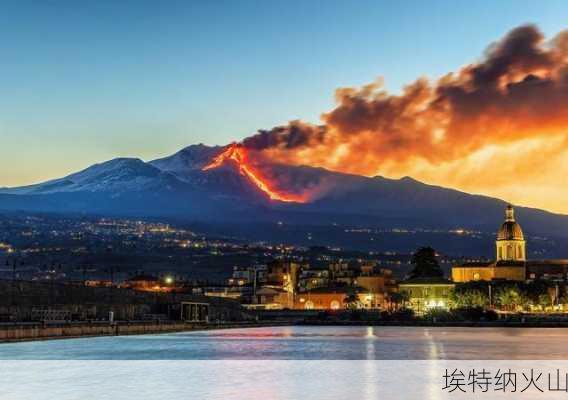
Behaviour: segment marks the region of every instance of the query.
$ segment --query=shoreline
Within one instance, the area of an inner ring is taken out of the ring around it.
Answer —
[[[295,323],[295,325],[308,326],[365,326],[388,327],[453,327],[476,328],[568,328],[568,321],[529,321],[525,322],[515,321],[453,321],[443,322],[421,321],[303,321]]]
[[[219,329],[230,329],[263,327],[292,325],[291,323],[274,321],[270,322],[246,322],[206,323],[189,323],[169,321],[151,322],[138,321],[132,322],[118,321],[114,323],[86,323],[82,322],[72,323],[57,323],[46,325],[39,323],[18,323],[0,324],[0,344],[9,343],[87,338],[118,336],[144,335],[199,331]]]
[[[405,328],[414,327],[437,328],[568,328],[568,321],[544,321],[534,322],[507,321],[459,322],[405,321],[322,321],[305,320],[301,321],[295,320],[289,320],[213,323],[189,323],[169,321],[156,322],[134,321],[129,322],[118,321],[112,324],[107,322],[87,323],[82,322],[72,323],[57,323],[46,325],[39,323],[18,323],[0,324],[0,344],[39,341],[105,337],[117,336],[146,335],[227,329],[292,326],[314,326],[341,327],[356,326],[379,327],[398,327]]]

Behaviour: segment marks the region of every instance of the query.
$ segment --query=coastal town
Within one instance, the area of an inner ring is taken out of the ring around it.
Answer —
[[[71,264],[72,268],[53,263],[39,267],[30,264],[40,252],[27,249],[19,251],[15,245],[2,242],[2,255],[4,259],[1,284],[0,318],[4,323],[27,322],[58,323],[76,321],[182,321],[200,322],[257,321],[262,318],[325,318],[350,320],[355,317],[375,321],[489,321],[522,315],[560,318],[568,308],[566,281],[568,274],[568,260],[558,259],[533,260],[527,258],[526,241],[520,223],[516,220],[513,207],[509,205],[504,211],[504,218],[495,235],[495,259],[453,260],[441,257],[432,247],[424,246],[409,255],[367,253],[322,247],[303,248],[262,243],[245,244],[225,239],[209,239],[187,230],[174,228],[167,224],[102,220],[78,223],[70,228],[72,238],[82,244],[62,259]],[[170,259],[189,248],[193,250],[190,260],[204,269],[215,260],[229,256],[217,269],[230,272],[222,279],[190,279],[179,270],[154,271],[128,270],[128,264],[119,264],[112,256],[119,246],[133,247],[144,257],[142,249],[148,247]],[[25,223],[35,227],[19,234],[33,237],[36,248],[41,249],[41,238],[50,237],[27,217]],[[102,246],[106,258],[98,259],[93,249]],[[52,239],[46,251],[58,253]],[[59,226],[58,236],[65,236]]]
[[[505,218],[496,235],[494,260],[465,262],[453,264],[447,277],[438,264],[436,251],[430,247],[422,247],[413,254],[410,260],[411,270],[401,279],[396,279],[392,270],[373,260],[332,260],[315,266],[301,258],[284,257],[272,261],[266,265],[243,268],[235,267],[225,286],[192,288],[193,293],[234,299],[250,310],[312,310],[335,311],[352,309],[399,312],[406,309],[418,315],[459,308],[484,308],[504,313],[521,312],[546,313],[562,312],[567,302],[565,282],[568,276],[568,259],[527,260],[526,255],[526,244],[521,226],[515,219],[513,206],[508,205],[505,211]],[[150,276],[138,276],[126,282],[126,286],[143,290],[157,290],[168,291],[183,290],[183,287],[176,288],[172,281],[163,280]]]
[[[568,202],[568,51],[568,1],[356,1],[74,1],[2,1],[2,62],[0,111],[0,400],[129,400],[198,399],[263,400],[426,399],[523,397],[553,399],[568,395]]]

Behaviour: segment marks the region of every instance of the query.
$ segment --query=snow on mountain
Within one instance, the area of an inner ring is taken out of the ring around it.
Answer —
[[[225,148],[221,146],[208,146],[201,144],[189,146],[170,156],[150,161],[149,164],[163,171],[172,173],[183,180],[189,180],[192,172],[199,171]]]
[[[190,185],[197,190],[208,193],[214,199],[245,199],[256,203],[266,201],[266,196],[246,177],[238,171],[238,166],[232,161],[213,169],[203,171],[204,167],[225,150],[228,146],[210,146],[199,144],[186,147],[171,156],[151,161],[149,164],[175,176],[179,180]]]
[[[225,148],[218,146],[193,145],[185,148],[171,156],[149,162],[145,162],[136,158],[118,158],[89,167],[79,172],[57,179],[38,184],[13,188],[0,188],[0,194],[25,195],[76,193],[105,193],[114,198],[125,194],[147,193],[153,197],[162,195],[175,196],[170,200],[185,203],[191,198],[196,202],[196,197],[227,201],[232,200],[256,203],[266,201],[264,195],[232,166],[228,166],[209,171],[201,171],[204,167]]]
[[[495,221],[500,219],[505,205],[502,200],[469,194],[450,189],[428,185],[407,177],[400,179],[375,178],[339,173],[307,166],[263,165],[260,173],[278,190],[288,193],[309,193],[309,201],[305,203],[285,203],[273,201],[241,171],[236,163],[230,161],[215,169],[201,170],[227,147],[196,145],[187,147],[171,156],[148,162],[133,158],[119,158],[95,165],[65,177],[30,186],[0,189],[0,209],[70,211],[161,216],[166,215],[199,220],[228,219],[252,221],[275,218],[282,220],[285,216],[307,224],[337,222],[368,224],[375,221],[391,226],[429,227],[429,229],[458,227],[484,230],[493,228]],[[544,211],[518,207],[518,214],[527,230],[533,234],[568,237],[568,216],[555,215]]]
[[[43,183],[15,188],[6,188],[0,189],[0,193],[11,194],[43,194],[67,192],[108,192],[115,193],[146,190],[159,186],[167,188],[176,182],[176,178],[136,158],[117,158],[109,161],[93,165],[81,171],[62,178],[48,181]]]

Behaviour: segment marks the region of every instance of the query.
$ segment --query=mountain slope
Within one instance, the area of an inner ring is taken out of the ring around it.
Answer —
[[[278,188],[295,193],[310,193],[310,201],[305,203],[286,203],[272,201],[247,178],[233,161],[203,172],[203,168],[225,148],[198,145],[187,147],[171,156],[146,163],[138,159],[121,158],[98,164],[63,178],[25,187],[0,189],[0,209],[112,214],[117,215],[164,216],[193,220],[254,222],[279,220],[305,224],[329,224],[334,222],[355,225],[444,229],[461,227],[493,232],[503,217],[505,201],[425,184],[408,177],[400,179],[374,178],[338,173],[319,168],[264,164],[262,168],[262,175]],[[524,229],[534,235],[568,237],[568,216],[556,215],[540,210],[518,207],[517,214]]]
[[[175,179],[159,169],[148,164],[139,159],[131,158],[119,158],[91,166],[81,171],[59,179],[52,180],[39,184],[9,189],[0,189],[0,193],[15,194],[44,194],[70,192],[107,192],[116,194],[128,192],[147,190],[154,187],[167,188],[171,185],[178,183]]]
[[[182,179],[186,177],[187,173],[193,171],[199,171],[206,165],[216,156],[222,151],[223,147],[217,146],[210,147],[201,144],[186,147],[173,155],[151,161],[147,163],[163,171],[170,172]]]

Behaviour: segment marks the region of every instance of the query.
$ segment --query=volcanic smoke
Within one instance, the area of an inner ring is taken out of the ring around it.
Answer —
[[[481,60],[446,75],[434,82],[421,78],[408,85],[398,95],[387,93],[380,80],[359,88],[341,88],[336,91],[337,107],[321,116],[321,124],[317,125],[299,121],[269,130],[263,130],[244,140],[236,155],[247,149],[268,159],[285,164],[318,166],[337,171],[373,176],[378,174],[391,177],[410,175],[423,181],[506,198],[513,201],[568,212],[561,202],[565,195],[562,186],[567,183],[564,172],[568,163],[568,29],[548,42],[536,26],[528,25],[515,28],[488,48]],[[247,172],[246,163],[242,174],[258,178],[255,172]]]

